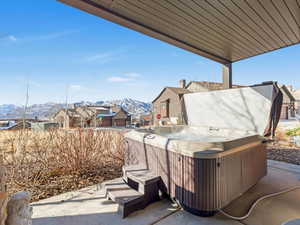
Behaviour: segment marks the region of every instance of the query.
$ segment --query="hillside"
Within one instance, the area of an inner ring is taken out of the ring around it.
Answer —
[[[70,105],[76,104],[77,105],[116,105],[122,106],[125,110],[134,115],[145,114],[151,112],[152,108],[152,104],[143,102],[128,98],[120,100],[104,101],[98,101],[94,103],[92,102],[84,102],[84,101],[71,104]],[[64,104],[56,103],[45,103],[43,104],[37,104],[31,105],[27,108],[26,117],[29,118],[34,118],[36,117],[40,119],[47,119],[51,117],[55,113],[66,106]],[[11,104],[0,105],[0,119],[13,118],[22,118],[24,114],[24,109],[22,106],[18,106]]]

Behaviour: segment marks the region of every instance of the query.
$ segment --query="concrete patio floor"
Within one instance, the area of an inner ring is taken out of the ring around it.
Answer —
[[[278,196],[264,200],[256,207],[250,217],[242,221],[237,221],[231,220],[219,214],[209,218],[198,217],[182,210],[176,210],[167,199],[153,204],[152,204],[145,209],[134,213],[125,219],[121,219],[117,213],[117,205],[110,201],[106,200],[104,194],[99,185],[97,185],[74,192],[70,192],[37,202],[32,203],[33,209],[33,225],[122,225],[195,225],[239,225],[243,224],[250,225],[279,225],[292,219],[300,218],[300,189]],[[291,186],[300,185],[300,166],[274,161],[269,161],[268,171],[268,175],[246,193],[226,207],[224,210],[230,214],[236,216],[241,216],[245,214],[253,202],[258,198],[264,195],[282,190]]]

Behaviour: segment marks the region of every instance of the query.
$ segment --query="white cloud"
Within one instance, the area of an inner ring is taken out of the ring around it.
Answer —
[[[90,56],[86,58],[85,59],[86,62],[95,62],[103,64],[113,61],[116,59],[116,55],[112,53],[108,52],[106,53],[104,53],[96,54],[92,56]]]
[[[125,76],[131,78],[137,78],[141,77],[141,74],[132,72],[133,73],[126,73]]]
[[[128,48],[124,47],[110,51],[97,53],[96,53],[89,56],[83,58],[83,62],[93,63],[102,64],[110,63],[110,62],[118,60],[122,58],[128,52]]]
[[[28,84],[35,87],[41,87],[41,84],[37,82],[33,81],[29,81]]]
[[[122,83],[120,82],[124,83],[134,81],[138,79],[140,76],[141,78],[141,74],[137,73],[133,73],[133,72],[131,73],[125,73],[125,75],[123,76],[113,76],[108,78],[107,81],[112,82],[117,82]]]
[[[9,41],[13,42],[17,41],[17,38],[13,35],[1,35],[0,38],[0,40]]]
[[[6,41],[22,43],[27,42],[33,42],[38,41],[51,40],[59,38],[75,33],[80,32],[76,30],[69,30],[67,31],[57,32],[45,34],[32,36],[20,37],[17,38],[16,36],[12,35],[4,35],[0,36],[0,40],[6,40]]]
[[[110,82],[128,82],[134,80],[132,78],[124,77],[116,76],[112,76],[114,77],[109,77],[107,80]]]
[[[56,32],[40,35],[33,36],[31,37],[23,38],[24,41],[32,41],[47,40],[51,40],[63,37],[71,34],[77,33],[80,31],[76,30],[65,30],[67,31]]]
[[[17,39],[14,35],[11,35],[7,36],[7,39],[14,42],[15,41],[17,41]]]
[[[72,85],[70,85],[70,89],[77,91],[81,90],[82,89],[84,88],[80,85],[74,84]]]

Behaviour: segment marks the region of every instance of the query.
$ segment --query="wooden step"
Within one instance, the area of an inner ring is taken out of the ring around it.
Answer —
[[[143,194],[144,194],[144,200],[147,205],[156,201],[160,200],[159,188],[161,180],[160,176],[155,175],[155,174],[141,166],[137,165],[133,165],[135,166],[124,166],[123,169],[123,177],[124,179],[130,187],[134,189]]]
[[[143,209],[146,205],[144,199],[144,195],[128,186],[122,178],[119,178],[105,184],[105,188],[106,192],[108,198],[117,203],[118,203],[118,213],[124,218],[126,217],[131,213],[137,210]]]
[[[122,179],[119,180],[124,182],[122,184],[122,182],[110,184],[106,185],[106,189],[108,197],[113,201],[120,204],[124,204],[127,202],[133,201],[142,197],[143,197],[143,194],[133,189],[126,184]]]
[[[147,170],[145,166],[141,165],[136,165],[132,166],[123,166],[123,177],[111,181],[104,184],[105,189],[107,197],[118,204],[118,210],[119,214],[121,214],[123,218],[127,217],[131,212],[145,208],[149,204],[156,201],[160,200],[159,191],[159,182],[161,181],[160,177],[154,174]]]
[[[105,183],[104,184],[104,188],[106,192],[111,191],[123,190],[129,188],[125,181],[124,182],[123,178],[119,178],[112,180]]]
[[[141,166],[136,165],[132,166],[123,166],[123,177],[128,183],[128,178],[129,178],[133,181],[134,181],[143,185],[147,185],[151,183],[159,182],[160,180],[160,176],[155,175],[154,173],[146,169],[142,169],[144,168]]]
[[[125,167],[125,164],[122,168],[123,175],[127,173],[128,172],[132,172],[136,171],[147,170],[147,167],[144,165],[136,164],[138,165],[126,165]]]

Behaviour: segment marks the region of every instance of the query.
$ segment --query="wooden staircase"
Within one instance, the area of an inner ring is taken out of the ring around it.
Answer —
[[[105,189],[107,198],[117,203],[118,203],[118,212],[123,218],[127,217],[130,213],[144,208],[148,205],[156,201],[160,200],[159,189],[160,176],[156,176],[142,166],[134,165],[136,166],[123,166],[123,177],[116,179],[105,184]]]

